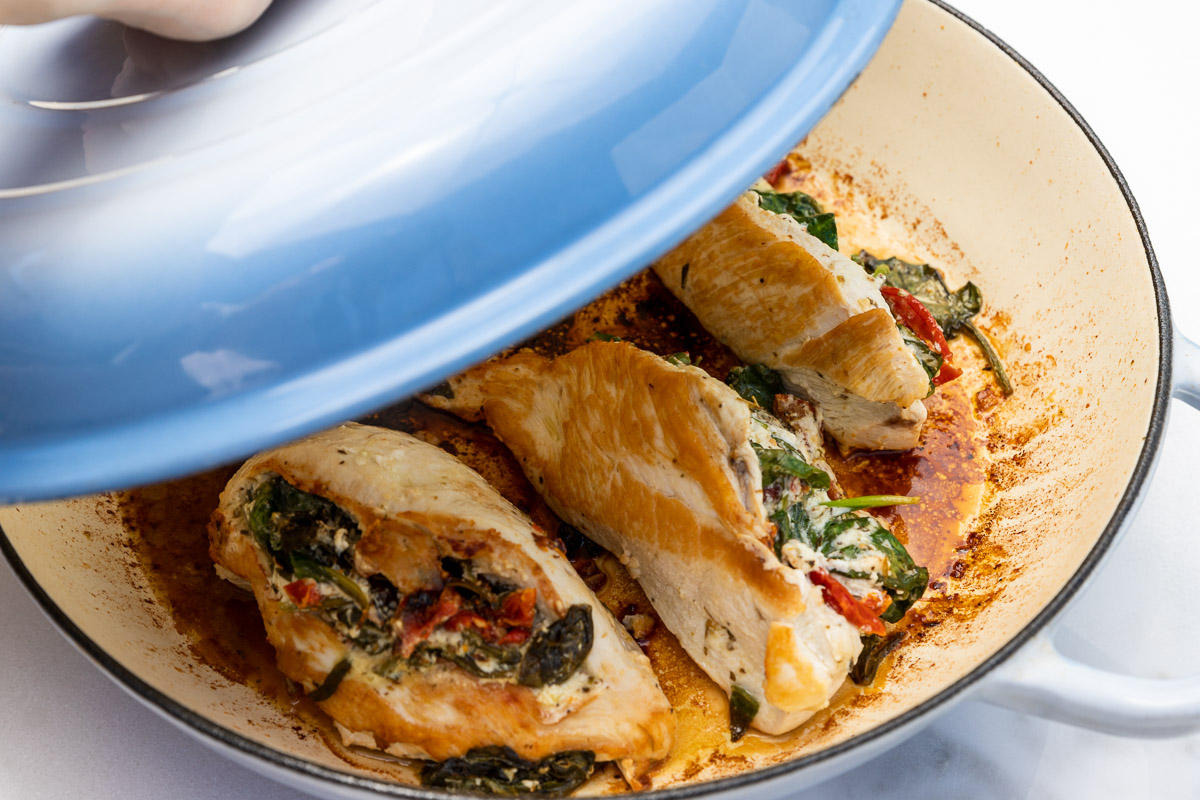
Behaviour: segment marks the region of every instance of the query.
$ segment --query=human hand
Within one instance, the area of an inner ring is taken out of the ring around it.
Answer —
[[[76,15],[93,15],[113,20],[169,38],[198,41],[222,38],[244,30],[261,15],[272,0],[0,0],[0,24],[33,24]]]

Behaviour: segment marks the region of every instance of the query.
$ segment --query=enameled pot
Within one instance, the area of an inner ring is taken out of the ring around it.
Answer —
[[[907,649],[875,701],[841,714],[837,725],[796,738],[794,745],[701,782],[665,787],[654,796],[684,797],[737,791],[739,796],[779,796],[850,768],[904,739],[961,699],[975,697],[1029,713],[1125,735],[1172,735],[1200,729],[1200,680],[1153,681],[1113,675],[1073,662],[1053,650],[1048,633],[1051,623],[1101,563],[1136,511],[1162,441],[1171,396],[1200,406],[1200,350],[1173,331],[1161,277],[1135,202],[1107,153],[1067,102],[1014,52],[945,6],[917,0],[906,4],[877,58],[803,146],[816,168],[848,178],[865,202],[861,222],[879,238],[944,265],[954,285],[971,278],[985,291],[993,327],[1022,389],[998,408],[1003,439],[993,444],[988,486],[974,527],[995,551],[997,569],[965,577],[958,591],[990,598],[978,613],[950,619]],[[353,771],[318,740],[294,736],[289,720],[249,688],[224,677],[197,659],[151,591],[111,497],[101,496],[0,510],[4,554],[57,625],[126,689],[198,739],[258,771],[325,796],[444,796],[379,780],[368,770]]]

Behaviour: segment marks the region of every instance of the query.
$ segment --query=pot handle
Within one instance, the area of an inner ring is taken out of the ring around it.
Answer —
[[[1015,711],[1115,735],[1143,737],[1173,737],[1200,731],[1200,676],[1180,679],[1148,679],[1114,673],[1086,665],[1065,656],[1054,647],[1050,634],[1043,630],[1004,665],[993,672],[973,697]]]
[[[1117,735],[1147,737],[1179,736],[1200,730],[1200,676],[1178,679],[1148,679],[1119,674],[1085,665],[1062,654],[1053,644],[1052,626],[1043,630],[1006,663],[992,673],[974,696],[978,699],[1019,712]],[[1200,346],[1183,336],[1176,327],[1173,334],[1172,395],[1200,410]]]
[[[1200,345],[1184,336],[1176,327],[1173,333],[1174,354],[1172,363],[1173,375],[1172,395],[1178,398],[1194,408],[1200,409]]]

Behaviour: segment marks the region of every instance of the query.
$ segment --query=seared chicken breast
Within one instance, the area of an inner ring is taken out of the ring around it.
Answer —
[[[901,614],[914,597],[893,597],[885,582],[913,566],[881,553],[876,539],[903,549],[870,515],[821,506],[832,486],[820,452],[820,433],[810,405],[786,395],[794,430],[696,367],[675,365],[626,343],[593,342],[552,361],[528,351],[489,362],[451,380],[447,390],[421,399],[471,420],[484,420],[513,452],[531,482],[557,514],[618,556],[644,589],[663,622],[702,669],[730,695],[735,736],[739,718],[770,734],[785,733],[828,704],[859,652],[861,632],[885,632],[879,613]]]
[[[467,466],[437,448],[400,432],[349,424],[251,458],[228,483],[210,525],[211,552],[219,573],[253,590],[282,673],[300,685],[336,723],[346,743],[428,760],[467,759],[463,763],[558,759],[585,776],[593,760],[618,760],[626,767],[665,756],[672,742],[675,719],[644,654],[531,522]]]
[[[702,325],[747,363],[766,365],[780,373],[788,390],[814,402],[822,412],[826,429],[844,448],[907,449],[916,445],[927,414],[921,400],[931,392],[930,377],[902,336],[876,280],[848,258],[807,233],[805,227],[790,216],[760,208],[756,192],[750,191],[652,267],[671,291],[697,315]]]

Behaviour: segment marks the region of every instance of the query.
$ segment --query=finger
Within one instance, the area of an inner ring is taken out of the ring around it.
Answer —
[[[101,9],[91,12],[164,37],[183,40],[202,41],[223,38],[242,31],[256,21],[270,4],[271,0],[115,0],[115,2],[100,2]]]
[[[272,0],[0,0],[0,24],[36,24],[75,15],[93,15],[113,20],[169,38],[198,41],[222,38],[245,29],[261,16]]]

